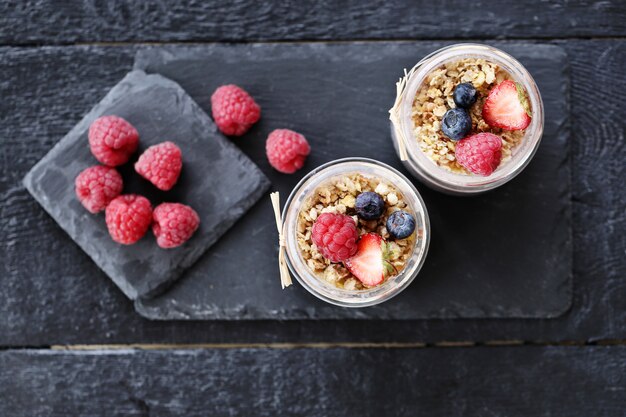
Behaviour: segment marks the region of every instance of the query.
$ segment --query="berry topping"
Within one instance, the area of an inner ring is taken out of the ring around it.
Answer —
[[[231,84],[218,87],[211,97],[212,115],[214,120],[219,129],[226,135],[233,136],[240,136],[247,132],[253,124],[259,120],[261,110],[259,106],[254,100],[246,91],[239,87]]]
[[[347,259],[356,253],[357,249],[357,245],[358,233],[354,219],[347,215],[328,213],[322,213],[316,220],[312,228],[312,232],[311,236],[313,242],[324,257],[332,262],[340,262]]]
[[[276,129],[269,134],[266,143],[266,153],[271,166],[280,172],[290,174],[295,172],[301,168],[310,152],[310,147],[305,137],[299,133],[286,129]]]
[[[411,235],[414,231],[416,226],[414,217],[410,214],[404,211],[400,210],[392,213],[388,218],[386,223],[386,227],[388,232],[392,238],[397,239],[404,239]]]
[[[456,86],[453,95],[453,99],[455,103],[458,107],[464,108],[468,108],[472,106],[476,101],[478,97],[477,91],[471,83],[461,83]]]
[[[453,140],[459,140],[466,136],[470,131],[472,127],[472,122],[471,118],[465,109],[459,108],[454,108],[447,111],[444,115],[441,124],[441,129],[444,135]]]
[[[529,102],[523,86],[510,80],[506,80],[494,87],[490,92],[484,104],[482,111],[483,118],[489,126],[509,130],[521,130],[526,128],[531,122],[531,114]]]
[[[75,189],[78,199],[87,210],[92,213],[96,213],[104,210],[111,201],[121,193],[123,186],[123,181],[121,175],[117,172],[115,168],[100,165],[90,167],[82,171],[75,179]]]
[[[385,209],[385,202],[382,196],[381,196],[375,192],[362,192],[356,198],[355,209],[359,218],[366,220],[372,220],[380,218],[383,214]]]
[[[158,246],[162,248],[173,248],[181,245],[187,241],[195,232],[199,228],[200,220],[198,214],[189,206],[177,203],[162,203],[156,207],[153,213],[153,221],[152,229],[157,241]]]
[[[497,168],[500,163],[502,155],[502,139],[494,134],[488,133],[481,133],[465,138],[457,143],[455,151],[457,162],[469,171],[477,175],[488,176]]]
[[[165,191],[170,190],[176,183],[179,177],[182,167],[182,153],[179,147],[175,144],[171,142],[165,142],[151,146],[144,151],[135,164],[135,171],[158,188]]]
[[[357,253],[352,257],[344,261],[346,268],[358,279],[366,286],[374,286],[383,282],[384,278],[394,272],[395,268],[387,261],[389,255],[388,251],[387,244],[378,234],[372,233],[367,233],[360,238],[357,247]]]
[[[91,125],[89,129],[88,135],[91,152],[100,163],[109,166],[118,166],[127,162],[132,154],[136,151],[139,140],[139,136],[137,131],[129,122],[118,116],[111,115],[109,116],[103,116],[95,120]]]
[[[119,196],[112,200],[106,208],[105,215],[106,224],[110,235],[115,242],[127,245],[133,244],[142,238],[148,229],[152,220],[152,208],[150,202],[145,197],[137,195],[130,194]]]

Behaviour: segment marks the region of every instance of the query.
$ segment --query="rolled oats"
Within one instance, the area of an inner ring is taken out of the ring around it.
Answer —
[[[404,197],[393,185],[374,178],[367,177],[357,173],[336,178],[316,189],[311,198],[303,203],[299,213],[298,220],[297,242],[303,258],[308,266],[317,277],[338,287],[350,290],[362,290],[368,288],[352,275],[347,268],[341,264],[334,264],[323,257],[311,239],[311,229],[319,214],[328,212],[346,214],[351,215],[356,224],[360,236],[367,233],[376,232],[385,239],[389,239],[389,234],[386,228],[386,221],[389,215],[395,211],[407,207]],[[368,191],[374,191],[384,196],[387,202],[385,214],[379,219],[367,221],[358,218],[354,212],[354,203],[359,193]],[[399,273],[405,266],[413,250],[415,238],[421,231],[417,230],[410,238],[388,242],[391,257],[390,261]]]
[[[445,64],[431,72],[426,78],[422,86],[417,92],[413,102],[411,117],[414,123],[414,134],[422,151],[439,166],[455,173],[470,175],[470,173],[456,161],[455,152],[456,142],[449,139],[441,132],[440,125],[441,118],[449,108],[456,107],[453,98],[454,87],[461,83],[470,81],[479,93],[477,101],[469,110],[472,121],[472,134],[487,132],[495,134],[502,138],[502,164],[511,159],[512,151],[521,141],[525,134],[525,130],[509,131],[491,127],[482,119],[482,108],[490,89],[497,84],[505,80],[512,79],[511,75],[495,63],[476,58],[467,58]]]

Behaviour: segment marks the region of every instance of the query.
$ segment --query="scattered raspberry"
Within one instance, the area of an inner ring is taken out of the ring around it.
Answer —
[[[489,175],[497,168],[500,163],[502,155],[502,139],[494,134],[488,133],[480,133],[475,135],[469,136],[461,140],[457,143],[455,152],[457,161],[466,169],[475,174],[485,176]]]
[[[152,228],[154,234],[157,239],[157,244],[162,248],[173,248],[181,245],[189,239],[199,227],[200,221],[198,214],[189,206],[177,203],[163,203],[156,207],[153,213],[153,218],[154,222]]]
[[[266,153],[271,166],[280,172],[290,174],[295,172],[303,166],[307,156],[310,152],[310,147],[305,137],[299,133],[286,129],[277,129],[269,134],[266,143]]]
[[[144,151],[135,164],[135,171],[158,188],[165,191],[170,190],[176,183],[179,177],[182,167],[182,153],[179,147],[175,144],[171,142],[165,142],[151,146]]]
[[[91,152],[100,163],[110,166],[118,166],[127,162],[132,154],[136,151],[139,140],[139,136],[137,131],[129,122],[118,116],[111,115],[109,116],[103,116],[95,120],[90,126],[88,135]]]
[[[116,242],[127,245],[135,243],[142,238],[148,229],[152,220],[152,208],[150,202],[144,197],[137,195],[129,194],[131,195],[121,195],[112,200],[106,208],[105,214],[105,218],[108,229],[112,239]]]
[[[218,127],[225,135],[234,136],[240,136],[247,132],[251,126],[259,120],[261,110],[259,106],[249,94],[245,90],[235,85],[232,84],[219,87],[211,97],[212,113],[214,121]]]
[[[340,262],[346,260],[356,253],[357,249],[357,245],[358,233],[354,219],[350,216],[330,213],[322,213],[316,220],[312,229],[312,239],[318,249],[324,257],[332,262]]]
[[[96,213],[104,210],[111,201],[121,193],[123,186],[123,181],[121,175],[117,172],[115,168],[99,165],[84,169],[75,179],[75,189],[78,199],[87,210],[92,213]]]

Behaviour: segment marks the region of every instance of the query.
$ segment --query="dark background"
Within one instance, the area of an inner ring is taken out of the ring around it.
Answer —
[[[625,127],[626,1],[417,1],[341,2],[321,1],[254,2],[86,1],[4,1],[0,7],[0,416],[134,415],[283,415],[566,416],[624,416],[626,408],[626,256]],[[135,51],[146,43],[262,42],[420,40],[425,38],[448,42],[500,40],[551,43],[563,46],[570,59],[571,151],[574,261],[573,268],[574,298],[571,310],[557,319],[535,320],[300,321],[220,322],[149,322],[135,313],[132,305],[32,199],[20,183],[24,175],[132,67]]]

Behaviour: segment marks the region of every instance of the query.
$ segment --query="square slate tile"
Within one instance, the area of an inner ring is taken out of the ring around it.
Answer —
[[[527,169],[507,185],[487,194],[471,198],[453,197],[434,192],[414,180],[424,199],[431,218],[432,240],[426,263],[416,280],[399,296],[381,305],[362,309],[346,309],[320,302],[297,284],[281,291],[277,266],[277,238],[269,199],[255,207],[210,253],[166,293],[154,299],[137,301],[135,307],[142,315],[154,319],[282,319],[342,319],[521,318],[547,318],[559,316],[570,307],[572,294],[571,196],[569,156],[569,61],[564,49],[556,45],[498,42],[493,44],[516,56],[533,74],[543,96],[546,117],[543,141]],[[429,42],[400,42],[219,45],[154,47],[138,51],[135,68],[164,75],[177,81],[207,112],[210,108],[210,94],[223,83],[237,83],[249,91],[262,106],[262,119],[237,145],[267,173],[284,202],[298,180],[310,170],[335,158],[354,156],[370,157],[389,164],[405,172],[391,144],[388,113],[395,97],[395,83],[403,71],[445,43]],[[265,159],[264,140],[272,129],[286,127],[304,133],[313,148],[304,168],[295,175],[282,175],[272,170]]]
[[[175,281],[192,265],[262,196],[269,186],[268,179],[251,160],[219,132],[210,118],[178,84],[159,75],[148,75],[141,70],[131,72],[118,84],[25,176],[24,183],[31,194],[70,236],[117,285],[131,299],[152,296],[164,290]],[[192,206],[200,216],[201,226],[192,238],[181,247],[167,250],[158,247],[150,230],[136,245],[126,246],[114,243],[108,234],[103,213],[94,216],[85,210],[74,195],[74,178],[86,167],[97,164],[89,149],[87,135],[88,127],[98,116],[115,114],[126,119],[138,129],[140,136],[140,148],[129,163],[120,168],[124,181],[124,193],[139,193],[149,198],[154,206],[165,201],[181,202]],[[177,185],[168,192],[160,191],[133,171],[132,165],[140,153],[149,146],[166,140],[175,142],[181,148],[183,156],[183,169]]]

